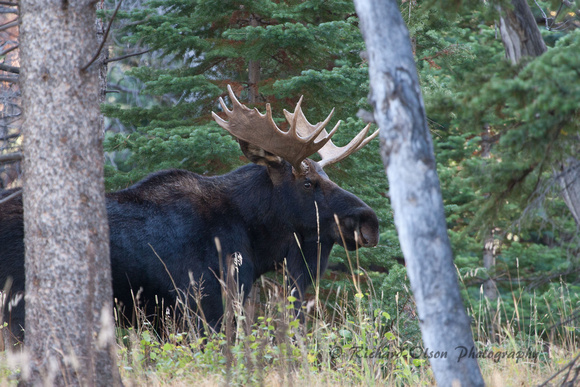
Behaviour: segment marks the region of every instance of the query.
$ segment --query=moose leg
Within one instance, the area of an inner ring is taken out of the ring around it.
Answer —
[[[2,320],[8,324],[7,328],[2,331],[5,344],[10,344],[18,342],[23,342],[24,338],[24,316],[25,312],[23,294],[21,293],[13,297],[7,298],[5,302],[8,304],[3,307],[3,318]]]
[[[304,318],[302,304],[305,299],[305,291],[310,284],[316,285],[317,278],[322,275],[327,266],[329,254],[333,244],[326,244],[315,241],[310,242],[306,241],[302,241],[299,248],[292,249],[288,254],[287,263],[288,278],[287,283],[289,294],[295,298],[294,307],[296,315],[304,322]]]
[[[1,312],[0,323],[7,322],[7,328],[2,331],[5,344],[10,344],[15,341],[23,342],[24,338],[25,314],[24,287],[24,278],[19,278],[18,281],[13,282],[11,278],[8,278],[3,290],[5,292],[0,299]]]

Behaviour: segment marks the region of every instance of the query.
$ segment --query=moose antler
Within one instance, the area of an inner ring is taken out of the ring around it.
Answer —
[[[302,97],[299,101],[292,115],[293,119],[288,119],[290,126],[289,130],[285,132],[278,127],[273,120],[270,104],[266,104],[266,114],[262,114],[256,109],[249,109],[238,101],[229,84],[228,91],[233,106],[232,111],[228,109],[223,99],[220,97],[219,101],[229,121],[222,120],[216,113],[212,112],[213,117],[219,125],[237,138],[259,147],[289,162],[297,171],[302,172],[302,161],[311,155],[317,152],[328,143],[338,128],[337,124],[330,133],[326,132],[325,127],[331,119],[334,109],[324,121],[312,126],[304,117],[301,109]]]
[[[379,128],[373,134],[368,137],[366,137],[370,127],[370,123],[364,128],[346,145],[342,147],[338,147],[329,139],[323,147],[318,150],[321,160],[318,164],[323,168],[326,166],[340,161],[359,150],[367,144],[379,134]],[[291,113],[285,110],[284,113],[288,122],[297,122],[298,132],[301,136],[305,136],[312,135],[314,131],[309,128],[316,127],[309,123],[301,110]],[[323,128],[319,135],[322,138],[328,134]],[[342,121],[339,121],[333,130],[336,130]],[[334,110],[333,108],[331,115],[333,114]]]

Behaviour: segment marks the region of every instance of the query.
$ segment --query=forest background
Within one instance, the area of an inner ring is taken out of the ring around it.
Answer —
[[[480,287],[490,278],[497,284],[498,302],[503,300],[513,307],[513,288],[518,287],[526,313],[520,317],[524,327],[531,315],[550,316],[549,305],[560,299],[559,284],[566,283],[571,294],[579,295],[578,225],[561,195],[560,175],[572,166],[579,144],[578,108],[580,100],[580,35],[575,28],[578,16],[568,9],[547,21],[550,31],[543,24],[542,34],[551,51],[542,56],[514,66],[507,61],[494,19],[498,17],[493,8],[481,3],[431,4],[409,1],[400,4],[411,35],[436,153],[450,235],[458,269],[463,278],[466,301],[480,302]],[[335,120],[344,120],[334,142],[344,143],[366,124],[356,117],[359,110],[368,110],[368,74],[363,42],[351,1],[269,2],[153,1],[119,14],[123,26],[116,29],[111,56],[118,57],[147,49],[148,53],[110,64],[107,104],[102,108],[108,119],[106,146],[109,163],[106,173],[108,190],[123,188],[156,169],[183,168],[204,174],[221,174],[245,163],[235,140],[214,123],[210,111],[218,111],[217,98],[225,95],[225,85],[231,84],[247,103],[263,111],[268,102],[282,124],[282,108],[291,109],[303,94],[305,112],[311,121],[320,121],[335,107]],[[360,266],[367,270],[376,290],[385,294],[405,293],[405,273],[388,197],[388,189],[376,141],[353,156],[328,170],[329,176],[342,187],[358,195],[377,211],[381,220],[381,243],[377,249],[360,251]],[[335,268],[347,268],[345,252],[336,247],[331,259]],[[496,264],[485,269],[483,261],[486,242],[494,255]],[[555,5],[544,3],[532,8],[539,18]],[[531,297],[547,298],[548,303],[530,303]],[[321,285],[326,288],[336,287],[335,277]]]
[[[509,324],[519,342],[528,344],[530,335],[548,340],[559,329],[577,334],[580,297],[580,205],[570,191],[580,200],[579,125],[580,87],[580,59],[579,4],[563,1],[529,3],[548,49],[545,54],[513,64],[507,60],[498,29],[498,7],[504,3],[441,1],[402,1],[399,6],[410,32],[436,155],[449,232],[466,305],[477,326],[476,341],[494,343]],[[218,100],[230,83],[245,104],[263,111],[269,102],[278,122],[283,125],[282,109],[291,109],[304,94],[303,109],[311,121],[320,121],[335,107],[334,122],[344,120],[333,141],[344,144],[365,125],[369,87],[365,49],[353,4],[347,0],[251,1],[172,0],[147,2],[124,0],[113,24],[109,48],[107,97],[102,109],[106,117],[106,183],[108,191],[124,188],[153,171],[168,168],[182,168],[203,174],[222,174],[246,163],[235,140],[212,121],[211,112],[220,110]],[[421,342],[389,202],[388,185],[379,155],[377,140],[349,158],[327,169],[331,179],[367,202],[379,215],[382,240],[377,248],[357,252],[363,292],[381,296],[367,301],[401,320],[397,332],[402,342]],[[331,257],[331,266],[320,285],[322,297],[332,303],[339,287],[355,294],[346,253],[337,246]],[[0,151],[8,153],[19,149],[14,120],[0,132]],[[5,184],[10,172],[4,165],[1,174]],[[101,14],[108,19],[112,10]]]

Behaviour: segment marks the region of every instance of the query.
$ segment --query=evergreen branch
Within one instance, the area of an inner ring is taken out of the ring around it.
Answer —
[[[105,63],[114,62],[112,61],[117,61],[131,57],[141,55],[149,52],[153,50],[152,49],[148,49],[143,51],[129,54],[117,57],[112,58],[105,60]]]
[[[148,15],[148,16],[141,20],[139,20],[125,24],[123,28],[131,27],[134,26],[142,24],[148,22],[150,18],[150,15]]]
[[[495,205],[499,206],[501,202],[509,196],[514,189],[526,179],[528,175],[532,173],[537,167],[538,163],[533,163],[518,176],[513,178],[508,181],[506,189],[498,195]]]
[[[99,56],[103,48],[108,37],[109,32],[116,15],[121,5],[123,0],[119,0],[119,1],[112,15],[103,37],[100,45],[97,51],[93,57],[86,65],[81,68],[81,71],[86,71],[96,60]]]
[[[23,157],[23,154],[20,152],[16,152],[14,153],[7,154],[3,155],[0,155],[0,163],[5,163],[12,162],[21,161]]]
[[[0,199],[0,204],[2,204],[16,197],[21,195],[23,191],[22,189],[19,190],[13,193],[2,199]]]
[[[0,70],[13,73],[18,74],[20,73],[20,69],[21,68],[8,65],[2,64],[0,62]]]
[[[546,164],[547,156],[551,153],[552,147],[556,141],[562,129],[564,128],[565,124],[557,125],[553,132],[554,134],[550,142],[547,144],[545,152],[543,152],[541,161],[539,163],[539,171],[534,188],[531,193],[527,196],[526,201],[530,202],[533,197],[534,193],[538,191],[540,184],[542,180],[542,172]]]
[[[198,65],[192,68],[188,68],[187,70],[192,70],[194,71],[194,75],[201,75],[205,73],[207,71],[228,59],[224,57],[218,57],[212,60],[203,61]]]

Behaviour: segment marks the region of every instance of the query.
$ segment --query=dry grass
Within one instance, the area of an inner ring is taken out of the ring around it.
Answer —
[[[417,322],[411,295],[396,294],[397,299],[411,300],[392,315],[382,308],[386,301],[374,292],[370,278],[365,279],[370,285],[364,290],[358,274],[350,276],[354,282],[350,289],[332,288],[332,302],[329,295],[317,288],[311,298],[305,324],[300,324],[295,318],[288,301],[293,301],[275,281],[262,281],[258,286],[261,297],[251,296],[252,301],[242,306],[242,297],[224,283],[227,313],[223,333],[205,337],[196,329],[197,321],[189,321],[183,326],[171,320],[162,340],[145,320],[137,328],[117,329],[119,366],[125,386],[173,386],[258,385],[276,386],[297,385],[322,386],[379,385],[390,386],[434,386],[434,379],[427,361],[421,358],[415,359],[400,350],[420,344],[420,339],[409,335],[407,327]],[[487,386],[539,386],[580,354],[577,306],[571,302],[565,284],[561,284],[561,302],[552,306],[553,317],[551,327],[532,315],[522,327],[522,292],[514,291],[512,305],[482,301],[477,310],[469,310],[475,318],[474,335],[478,350],[495,358],[480,359],[479,363]],[[17,385],[13,374],[18,373],[19,352],[10,350],[0,354],[0,387]],[[579,384],[580,360],[566,373],[559,374],[548,385],[563,385],[566,381]],[[510,358],[507,354],[530,350],[538,352],[531,357],[522,359]],[[494,334],[490,334],[490,321],[496,319]],[[533,298],[530,303],[539,303],[547,301]],[[390,350],[391,356],[382,356]]]

